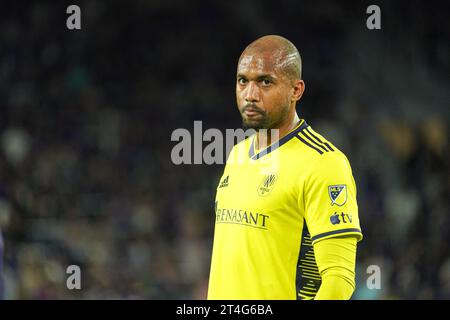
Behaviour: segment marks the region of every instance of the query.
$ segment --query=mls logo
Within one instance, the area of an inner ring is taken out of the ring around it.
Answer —
[[[331,205],[337,204],[335,205],[341,206],[345,204],[347,200],[347,189],[346,185],[330,185],[332,186],[328,186],[328,193],[332,201]]]
[[[259,186],[257,191],[260,196],[267,196],[272,190],[275,183],[277,179],[277,175],[275,173],[272,173],[268,174],[264,177]]]

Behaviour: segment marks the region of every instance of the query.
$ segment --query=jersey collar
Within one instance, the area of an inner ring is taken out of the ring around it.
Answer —
[[[298,132],[308,127],[308,125],[304,119],[301,119],[297,125],[289,132],[278,141],[261,150],[260,152],[256,153],[255,152],[255,151],[254,145],[256,137],[256,133],[254,136],[249,150],[249,156],[252,160],[256,160],[273,151],[280,147],[291,139],[296,136]]]

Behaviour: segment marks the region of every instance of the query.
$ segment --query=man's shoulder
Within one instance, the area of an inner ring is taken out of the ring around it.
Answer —
[[[301,130],[298,130],[293,140],[292,149],[294,156],[302,159],[312,164],[312,167],[333,165],[337,162],[343,161],[348,162],[346,155],[335,145],[329,139],[312,128],[310,125],[306,124]]]

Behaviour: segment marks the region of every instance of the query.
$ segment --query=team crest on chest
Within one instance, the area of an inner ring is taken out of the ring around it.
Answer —
[[[331,200],[331,205],[337,204],[335,205],[341,206],[345,204],[347,200],[347,188],[345,184],[343,185],[334,185],[328,186],[328,193]]]
[[[263,197],[267,196],[272,190],[277,179],[277,174],[273,173],[268,173],[270,174],[265,175],[258,187],[257,190],[258,194]]]

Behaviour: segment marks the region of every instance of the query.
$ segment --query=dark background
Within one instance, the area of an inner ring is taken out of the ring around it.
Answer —
[[[358,245],[356,299],[450,299],[450,206],[449,101],[450,48],[449,3],[433,1],[282,1],[142,1],[12,2],[2,4],[0,12],[0,227],[4,239],[3,294],[6,299],[100,299],[123,298],[166,299],[204,299],[207,288],[214,222],[213,209],[215,190],[224,165],[172,165],[170,154],[173,145],[171,134],[177,127],[193,131],[193,120],[203,120],[203,128],[240,128],[240,118],[235,105],[235,74],[237,59],[247,44],[265,34],[279,34],[291,40],[301,52],[306,91],[297,108],[299,115],[346,153],[351,163],[358,190],[359,215],[365,239]],[[82,267],[82,290],[66,289],[66,267],[74,263]],[[66,7],[71,4],[80,5],[82,30],[69,31],[66,27]],[[382,30],[366,29],[366,7],[372,3],[381,7]],[[370,264],[381,267],[381,290],[369,290],[366,284]]]

